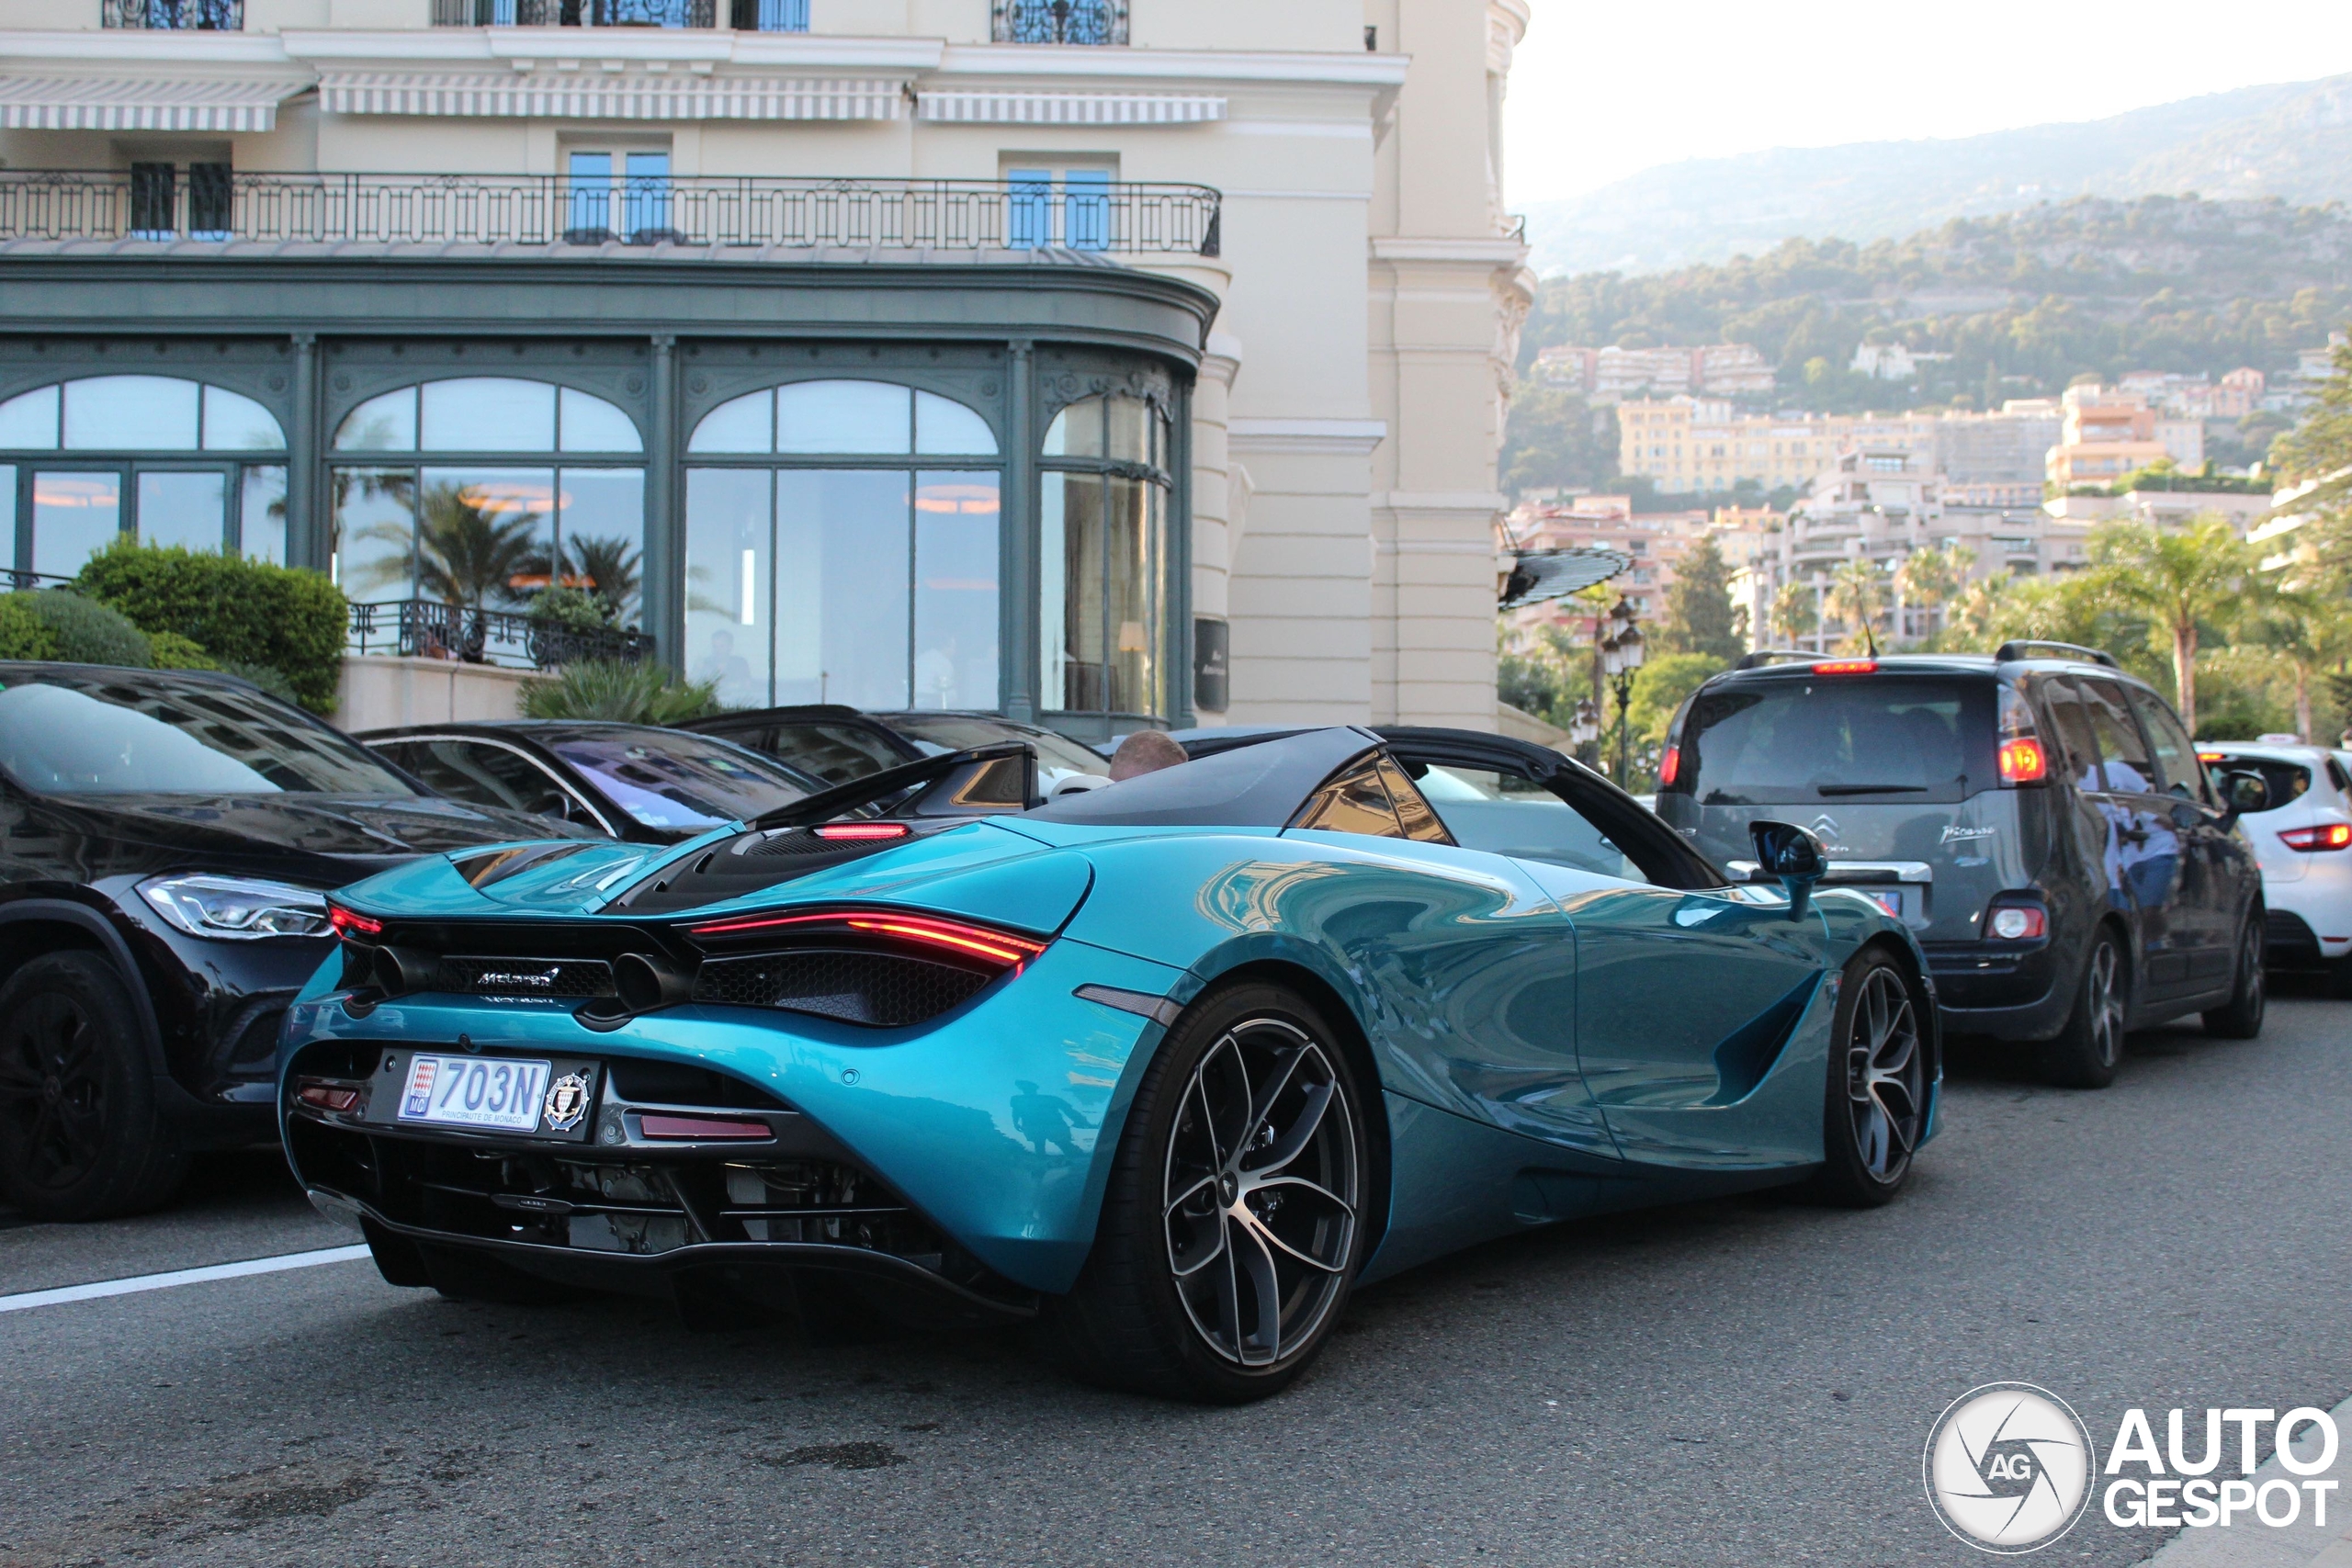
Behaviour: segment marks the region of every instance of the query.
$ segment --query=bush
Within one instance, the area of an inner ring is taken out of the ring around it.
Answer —
[[[125,615],[71,589],[59,588],[9,594],[56,639],[55,658],[65,661],[142,668],[153,667],[150,638]]]
[[[303,706],[318,714],[330,714],[334,706],[347,621],[346,600],[322,574],[213,553],[119,541],[89,560],[76,581],[83,592],[117,609],[148,632],[169,632],[192,640],[224,666],[258,666],[277,671]]]
[[[55,632],[23,602],[28,595],[10,593],[0,595],[0,660],[52,660],[60,657],[60,641]]]
[[[249,681],[267,694],[289,705],[300,705],[300,700],[297,693],[282,672],[265,666],[229,661],[216,666],[223,672]]]
[[[153,665],[155,669],[214,671],[220,666],[194,640],[169,630],[152,632],[149,637]]]
[[[526,684],[522,700],[523,715],[531,718],[597,719],[653,725],[671,725],[718,712],[715,682],[688,682],[661,664],[596,660],[568,665],[553,678]]]

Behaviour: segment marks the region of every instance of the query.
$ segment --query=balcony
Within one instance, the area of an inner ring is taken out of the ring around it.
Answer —
[[[432,21],[435,27],[460,28],[627,27],[673,28],[713,28],[722,24],[740,31],[801,32],[808,31],[808,0],[434,0]]]
[[[1128,0],[992,0],[991,34],[992,41],[1028,44],[1114,46],[1128,43]]]
[[[752,251],[970,252],[1062,249],[1114,255],[1219,254],[1221,194],[1209,186],[1105,181],[1060,188],[1031,181],[876,180],[700,176],[584,180],[575,175],[302,175],[234,173],[223,165],[143,164],[120,172],[0,170],[0,241],[155,241],[288,244],[671,245]]]
[[[243,0],[102,0],[101,19],[103,28],[115,29],[242,31],[243,23]]]

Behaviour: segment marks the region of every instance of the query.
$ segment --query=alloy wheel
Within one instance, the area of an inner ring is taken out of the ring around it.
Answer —
[[[1894,969],[1874,967],[1865,976],[1852,1011],[1847,1047],[1847,1089],[1856,1149],[1869,1175],[1881,1183],[1894,1182],[1906,1168],[1918,1140],[1924,1102],[1924,1054],[1920,1046],[1918,1020],[1909,993]]]
[[[2245,992],[2248,1014],[2258,1021],[2264,1013],[2267,999],[2266,959],[2263,926],[2249,919],[2243,938],[2240,958],[2240,974],[2245,977]]]
[[[2124,1035],[2124,1003],[2120,977],[2120,961],[2116,946],[2109,941],[2100,941],[2094,948],[2086,978],[2085,1004],[2089,1010],[2088,1021],[2097,1058],[2103,1066],[2111,1066],[2120,1061]]]
[[[106,1103],[101,1033],[85,1010],[67,995],[35,995],[0,1034],[0,1122],[18,1149],[17,1179],[40,1187],[63,1188],[80,1179],[102,1154]]]
[[[1322,1045],[1286,1021],[1261,1017],[1236,1024],[1209,1047],[1184,1087],[1170,1142],[1164,1175],[1163,1225],[1172,1280],[1194,1330],[1220,1359],[1251,1369],[1272,1365],[1312,1340],[1342,1295],[1357,1228],[1360,1160],[1347,1089]]]

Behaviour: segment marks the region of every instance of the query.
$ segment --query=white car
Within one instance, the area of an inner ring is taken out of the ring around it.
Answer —
[[[2352,995],[2352,753],[2301,744],[2276,743],[2263,742],[2211,742],[2199,744],[2199,758],[2211,771],[2230,769],[2260,773],[2269,786],[2271,807],[2240,818],[2240,825],[2259,863],[2267,910],[2268,967],[2327,971],[2338,994]]]

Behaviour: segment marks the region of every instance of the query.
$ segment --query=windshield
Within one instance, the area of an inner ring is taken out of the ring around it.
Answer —
[[[1012,741],[1024,741],[1034,748],[1038,757],[1040,790],[1047,795],[1061,780],[1077,775],[1108,776],[1109,761],[1082,745],[1054,733],[981,716],[967,715],[903,714],[889,716],[885,721],[929,755]]]
[[[211,795],[291,792],[410,798],[418,792],[356,743],[258,693],[226,685],[138,681],[95,671],[86,679],[50,672],[0,688],[0,758],[18,784],[37,793]]]
[[[765,758],[717,738],[683,731],[635,729],[607,733],[583,733],[548,740],[549,749],[641,825],[658,829],[704,829],[736,820],[748,820],[811,794],[808,784]]]
[[[1683,726],[1676,791],[1691,795],[1702,807],[1863,800],[1891,803],[1951,803],[1965,798],[1975,738],[1991,734],[1991,682],[1928,679],[1830,677],[1813,680],[1774,680],[1705,691],[1695,700]]]

